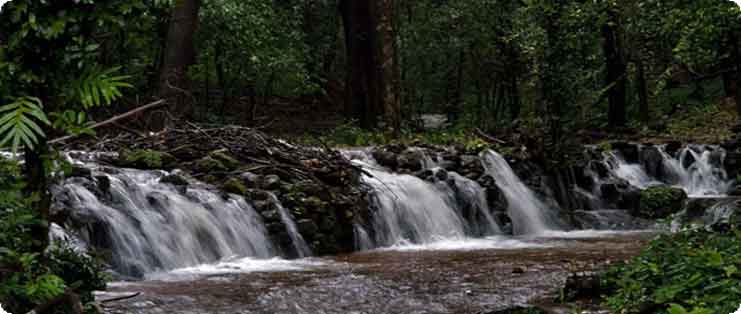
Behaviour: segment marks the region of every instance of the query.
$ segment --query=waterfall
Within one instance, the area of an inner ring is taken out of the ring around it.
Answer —
[[[652,164],[648,166],[658,169],[652,173],[646,170],[646,166],[638,163],[627,163],[618,152],[604,152],[604,164],[612,176],[626,181],[638,188],[643,189],[658,185],[671,185],[679,187],[685,190],[690,197],[719,196],[725,195],[731,186],[731,182],[722,166],[725,151],[721,148],[699,145],[690,145],[680,150],[674,157],[667,152],[665,146],[643,147],[642,152],[651,149],[655,149],[660,159],[660,164],[656,165]],[[644,164],[652,162],[644,160]]]
[[[270,193],[270,197],[274,204],[276,204],[277,209],[281,217],[281,219],[286,228],[288,234],[297,253],[298,257],[304,257],[311,256],[312,252],[302,236],[298,231],[295,222],[291,216],[287,209],[284,208],[281,203],[274,194]]]
[[[465,235],[465,220],[456,212],[454,203],[455,198],[452,194],[444,193],[433,184],[411,175],[400,175],[370,168],[364,168],[370,175],[363,178],[364,182],[371,187],[371,203],[375,211],[373,218],[373,223],[376,236],[376,244],[382,246],[400,245],[414,243],[429,243],[445,239],[463,239]]]
[[[448,172],[449,180],[455,191],[450,191],[451,188],[444,182],[438,182],[438,187],[450,195],[451,192],[456,193],[458,206],[465,206],[468,210],[464,211],[468,213],[466,219],[469,223],[470,227],[469,233],[478,236],[485,236],[498,234],[502,233],[489,208],[485,190],[476,182],[470,179],[466,178],[455,172]],[[463,211],[459,208],[459,212]]]
[[[647,188],[651,186],[661,185],[662,182],[649,176],[641,164],[633,164],[629,163],[621,156],[619,152],[611,151],[604,154],[604,162],[612,175],[618,178],[628,181],[633,186],[643,189]]]
[[[697,197],[702,196],[716,196],[725,195],[731,186],[731,182],[722,166],[723,161],[725,158],[725,151],[720,148],[715,148],[703,146],[696,146],[693,145],[683,148],[678,154],[676,159],[667,153],[664,147],[659,147],[659,151],[663,158],[663,166],[668,171],[667,183],[680,186],[686,191],[688,195]],[[717,151],[719,155],[716,164],[713,154]]]
[[[74,217],[66,227],[77,232],[89,245],[111,249],[113,269],[125,275],[138,277],[151,273],[215,262],[236,257],[268,258],[277,254],[269,240],[261,218],[246,200],[236,195],[224,196],[196,183],[184,188],[158,182],[167,173],[160,171],[145,171],[125,169],[94,170],[92,174],[97,182],[84,178],[73,178],[54,188],[57,207],[68,208]]]
[[[494,151],[488,150],[481,154],[482,162],[487,174],[491,175],[495,180],[498,187],[502,190],[508,202],[508,213],[513,222],[513,229],[515,234],[538,234],[555,228],[555,221],[547,218],[549,209],[542,201],[537,198],[533,191],[529,188],[519,179],[505,159],[500,155]]]

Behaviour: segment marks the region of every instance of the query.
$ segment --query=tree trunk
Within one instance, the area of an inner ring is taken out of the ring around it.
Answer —
[[[192,98],[187,93],[188,87],[187,71],[189,66],[195,62],[194,36],[198,25],[198,14],[200,6],[200,0],[178,0],[172,10],[164,52],[163,63],[160,69],[159,86],[158,95],[168,100],[171,109],[176,116],[185,117],[192,116]]]
[[[398,134],[401,122],[401,112],[398,91],[399,75],[396,52],[396,35],[394,21],[394,0],[341,0],[339,5],[345,31],[347,64],[345,111],[349,116],[358,120],[362,128],[371,129],[377,126],[379,116],[383,115],[388,125]]]
[[[738,42],[741,41],[741,31],[736,31],[732,39],[734,53],[734,57],[736,70],[736,79],[735,98],[737,113],[738,117],[741,117],[741,43]]]
[[[602,32],[604,39],[604,50],[607,68],[607,79],[606,84],[610,87],[608,93],[609,104],[608,117],[609,125],[613,127],[623,127],[627,124],[626,115],[626,78],[627,66],[621,39],[620,24],[619,18],[615,8],[608,9],[608,21],[602,28]]]
[[[50,216],[51,199],[46,172],[45,161],[49,156],[49,150],[46,139],[40,138],[38,143],[34,149],[30,149],[26,148],[24,152],[24,164],[23,171],[26,185],[23,192],[26,198],[33,200],[30,205],[38,215],[38,217],[42,222],[31,229],[34,236],[34,242],[32,246],[34,252],[43,252],[48,244],[48,235]]]
[[[645,125],[649,123],[650,116],[648,104],[648,89],[646,80],[645,75],[645,70],[641,54],[639,53],[636,57],[636,64],[637,71],[636,84],[638,89],[639,105],[639,113],[641,122]]]

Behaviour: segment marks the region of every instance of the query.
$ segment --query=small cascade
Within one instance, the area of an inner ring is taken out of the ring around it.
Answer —
[[[485,236],[501,234],[502,232],[492,214],[488,205],[485,190],[476,182],[470,179],[466,178],[455,172],[448,172],[448,181],[455,193],[458,206],[464,208],[459,208],[459,212],[465,213],[465,217],[470,226],[469,234],[477,236]],[[452,188],[444,182],[438,182],[438,187],[444,191]]]
[[[550,209],[540,200],[536,196],[533,191],[529,188],[519,179],[505,159],[499,154],[490,150],[481,154],[482,162],[487,174],[491,175],[495,180],[497,185],[504,194],[508,204],[508,211],[513,223],[513,230],[515,234],[538,234],[550,230],[556,229],[555,219],[548,219]]]
[[[371,175],[363,177],[364,182],[371,187],[371,203],[375,210],[373,218],[373,224],[375,232],[375,242],[377,246],[387,246],[417,243],[429,243],[445,239],[463,239],[466,234],[465,222],[455,209],[455,195],[443,193],[434,185],[414,176],[394,174],[380,170],[369,168],[364,169]]]
[[[161,171],[147,171],[124,169],[103,169],[93,168],[92,175],[95,180],[87,178],[72,178],[54,188],[55,205],[60,208],[69,208],[73,217],[65,227],[75,232],[90,245],[111,250],[113,269],[124,275],[138,277],[148,274],[240,257],[269,258],[277,254],[269,240],[261,218],[242,197],[222,195],[198,184],[192,184],[186,188],[160,183],[160,179],[167,174]]]
[[[690,197],[721,196],[726,194],[731,185],[723,166],[725,151],[716,147],[700,145],[688,145],[673,155],[667,152],[665,146],[657,146],[641,147],[642,163],[629,163],[617,152],[613,151],[604,153],[603,163],[606,167],[611,177],[625,180],[633,186],[642,189],[659,185],[672,185],[684,189]]]
[[[667,183],[680,186],[686,191],[688,195],[695,197],[708,196],[716,196],[725,195],[729,190],[731,183],[722,165],[725,155],[724,149],[697,145],[689,145],[678,152],[676,159],[667,153],[664,147],[659,147],[659,151],[663,158],[662,162],[666,173],[666,179]]]
[[[276,206],[279,213],[282,221],[291,240],[298,257],[305,257],[312,256],[312,252],[302,236],[299,232],[294,220],[288,210],[283,207],[281,203],[278,199],[274,194],[270,193],[270,197],[272,201]]]
[[[611,174],[615,177],[625,180],[635,187],[642,189],[662,184],[662,182],[649,176],[644,168],[641,164],[635,164],[629,163],[621,156],[619,152],[614,151],[604,152],[604,163]]]

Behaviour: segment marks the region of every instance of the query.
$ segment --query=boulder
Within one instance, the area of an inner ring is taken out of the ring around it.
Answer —
[[[239,178],[230,178],[222,185],[221,189],[225,192],[239,195],[243,195],[247,194],[247,189]]]
[[[229,155],[228,151],[224,149],[225,150],[219,150],[211,152],[209,155],[212,159],[219,161],[222,165],[230,170],[234,170],[240,167],[240,162],[231,156]]]
[[[216,172],[225,172],[229,169],[221,162],[213,158],[209,157],[205,157],[196,161],[192,164],[193,170],[198,173],[205,174],[210,174]]]
[[[638,163],[640,158],[639,153],[639,146],[636,144],[618,141],[610,143],[610,147],[614,150],[620,153],[623,158],[624,158],[626,162],[631,163]]]
[[[398,167],[397,156],[396,154],[390,151],[383,149],[373,150],[372,155],[373,157],[379,165],[393,170]]]
[[[633,209],[632,215],[643,218],[656,219],[665,218],[683,209],[684,202],[688,197],[685,191],[679,188],[663,186],[658,186],[656,187],[651,187],[641,191],[639,198],[639,206]]]
[[[397,157],[398,168],[405,169],[413,172],[421,170],[423,165],[422,162],[424,157],[421,151],[412,149],[407,149]]]
[[[646,173],[653,177],[657,178],[661,178],[664,176],[663,161],[663,157],[658,147],[654,146],[648,146],[641,150],[640,155],[641,163],[646,171]]]
[[[69,174],[68,177],[72,178],[75,177],[91,178],[92,176],[92,170],[78,165],[73,165]]]
[[[176,186],[185,186],[189,185],[188,181],[182,176],[178,174],[169,174],[160,178],[159,182],[165,184],[170,184]]]
[[[267,190],[277,190],[281,188],[281,180],[279,176],[277,175],[268,175],[264,177],[263,183],[261,188]]]
[[[240,177],[247,188],[257,188],[261,186],[263,184],[264,178],[263,176],[249,172],[245,172],[241,174],[240,173]]]
[[[313,221],[309,219],[301,219],[297,221],[296,220],[296,225],[299,232],[303,237],[313,239],[319,231],[320,230],[316,223]]]
[[[597,272],[579,272],[571,274],[567,279],[563,291],[563,295],[565,299],[571,301],[579,299],[588,299],[599,298],[602,288],[600,277]]]
[[[148,150],[139,150],[121,153],[117,162],[120,166],[141,169],[147,170],[162,169],[169,169],[175,166],[178,160],[169,153],[146,149]]]

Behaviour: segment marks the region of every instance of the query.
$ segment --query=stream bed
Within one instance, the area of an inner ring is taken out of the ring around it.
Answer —
[[[432,243],[428,245],[408,246],[354,253],[349,255],[295,260],[239,260],[178,270],[151,276],[142,281],[111,283],[109,291],[96,294],[99,301],[141,292],[136,298],[104,304],[109,313],[335,313],[340,314],[411,313],[490,313],[543,300],[554,299],[570,273],[601,268],[608,264],[627,259],[637,254],[654,234],[650,232],[601,232],[581,231],[552,233],[542,237],[500,237]]]

